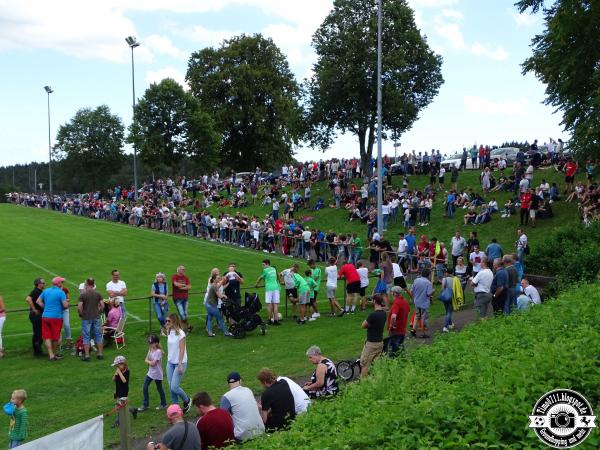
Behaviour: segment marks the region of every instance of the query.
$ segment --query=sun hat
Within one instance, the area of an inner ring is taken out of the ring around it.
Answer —
[[[126,358],[124,356],[120,355],[119,355],[114,358],[114,360],[112,366],[116,366],[119,364],[125,363],[126,362]]]
[[[179,415],[183,415],[183,411],[181,407],[177,404],[173,404],[168,407],[166,412],[167,416],[171,418]]]

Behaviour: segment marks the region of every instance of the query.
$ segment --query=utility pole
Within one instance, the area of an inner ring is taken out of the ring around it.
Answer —
[[[382,204],[383,200],[382,165],[382,12],[382,0],[378,0],[378,22],[377,45],[377,227],[380,234],[383,230]]]

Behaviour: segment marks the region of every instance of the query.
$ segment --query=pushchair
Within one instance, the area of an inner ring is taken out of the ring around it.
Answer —
[[[259,298],[258,294],[254,293],[246,293],[243,307],[231,299],[224,299],[222,306],[222,312],[226,319],[230,324],[229,330],[235,339],[241,339],[245,337],[246,333],[259,327],[263,336],[266,332],[266,325],[258,313],[263,308]]]

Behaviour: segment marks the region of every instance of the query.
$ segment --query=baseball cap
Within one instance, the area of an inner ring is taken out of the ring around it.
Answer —
[[[228,383],[233,383],[237,382],[241,380],[241,377],[239,373],[237,372],[232,372],[228,375],[227,380]]]
[[[179,415],[183,415],[183,411],[181,407],[177,404],[173,404],[168,407],[166,413],[168,418],[169,417],[175,417]]]
[[[401,294],[402,292],[402,288],[399,286],[393,286],[391,290],[392,293],[395,294]]]
[[[119,355],[114,358],[114,360],[112,366],[117,366],[115,365],[121,364],[126,362],[126,358],[124,356],[120,355]]]
[[[52,283],[53,285],[57,285],[66,280],[65,279],[65,278],[58,276],[57,276],[52,279]]]

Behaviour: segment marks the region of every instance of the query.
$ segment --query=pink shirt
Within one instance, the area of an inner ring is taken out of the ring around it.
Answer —
[[[109,312],[107,316],[106,323],[105,325],[109,327],[115,328],[117,325],[122,315],[121,309],[117,307],[118,308],[112,308]]]
[[[162,350],[158,349],[148,351],[147,359],[153,361],[157,361],[157,364],[154,366],[150,366],[147,375],[148,377],[154,380],[163,380],[162,359]]]

